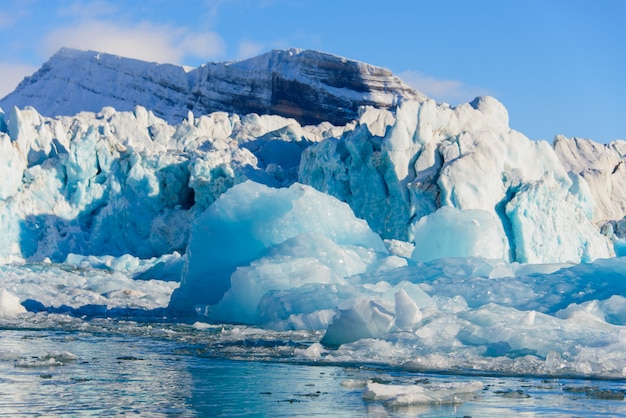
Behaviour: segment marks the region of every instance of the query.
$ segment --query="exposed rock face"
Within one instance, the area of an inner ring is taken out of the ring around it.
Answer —
[[[63,48],[34,74],[26,79],[10,94],[0,101],[0,107],[7,110],[13,107],[34,106],[43,116],[74,115],[81,111],[97,112],[107,105],[120,110],[132,110],[139,104],[171,123],[180,123],[191,110],[196,116],[221,111],[243,114],[251,113],[280,115],[293,118],[302,124],[315,124],[325,121],[338,125],[342,125],[358,117],[359,106],[367,105],[388,109],[394,108],[403,98],[422,99],[422,95],[406,85],[386,69],[319,52],[293,49],[273,51],[251,59],[235,62],[210,63],[195,69],[172,65],[151,63],[90,51],[86,52]]]

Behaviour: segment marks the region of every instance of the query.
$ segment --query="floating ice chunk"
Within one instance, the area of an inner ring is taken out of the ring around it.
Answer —
[[[555,372],[566,367],[566,363],[560,354],[556,351],[550,351],[547,355],[545,359],[545,369],[551,372]]]
[[[91,314],[98,310],[105,312],[114,310],[120,312],[126,309],[137,309],[154,310],[166,307],[174,288],[178,287],[178,283],[158,280],[133,280],[133,272],[119,272],[96,268],[87,264],[85,267],[51,263],[37,263],[33,264],[0,265],[0,288],[8,288],[19,298],[26,309],[31,312],[46,311],[52,313],[82,313]]]
[[[319,343],[314,343],[305,349],[295,349],[293,353],[297,356],[301,356],[311,360],[315,360],[320,358],[321,354],[324,350],[323,346]]]
[[[316,283],[286,290],[273,290],[264,294],[259,303],[257,310],[259,323],[267,327],[278,330],[297,329],[325,329],[331,322],[336,313],[335,308],[343,301],[354,297],[356,291],[354,287],[349,285],[325,284]]]
[[[135,280],[147,280],[180,281],[181,277],[181,273],[184,263],[184,259],[177,251],[170,254],[166,254],[158,258],[142,259],[126,254],[119,257],[107,256],[87,256],[71,253],[67,256],[64,264],[71,266],[77,269],[99,269],[115,271],[131,275]]]
[[[610,297],[610,298],[600,302],[605,315],[605,320],[609,323],[619,325],[626,325],[626,298],[621,295],[614,295]]]
[[[203,322],[197,321],[191,325],[192,328],[201,331],[210,330],[214,331],[218,331],[222,329],[223,325],[219,324],[219,325],[210,324]]]
[[[57,366],[64,366],[76,362],[77,356],[69,351],[64,351],[62,352],[50,352],[43,355],[30,358],[26,358],[18,360],[15,365],[16,367],[27,368],[33,368]]]
[[[422,320],[422,313],[417,305],[409,296],[404,289],[401,289],[395,293],[395,326],[402,330],[410,330],[418,323]]]
[[[376,338],[381,337],[390,330],[393,324],[394,315],[389,308],[384,306],[381,302],[375,300],[364,298],[358,298],[351,306],[346,309],[340,309],[338,314],[330,325],[321,341],[323,345],[332,347],[366,338]]]
[[[328,284],[341,281],[341,278],[326,266],[313,258],[301,258],[292,260],[281,259],[277,260],[263,260],[248,267],[240,267],[231,275],[231,286],[222,299],[214,308],[211,319],[219,321],[236,322],[251,324],[257,324],[257,308],[261,299],[267,292],[297,288],[309,283],[317,283]]]
[[[366,387],[368,382],[367,380],[359,379],[346,379],[341,381],[341,386],[347,388],[353,389],[358,388],[364,388]]]
[[[384,384],[373,382],[368,382],[363,392],[363,399],[371,401],[384,401],[385,405],[389,407],[393,407],[415,405],[446,405],[461,404],[462,402],[456,395],[464,393],[470,393],[479,391],[483,389],[483,384],[480,382],[473,382],[453,384],[428,386],[412,385],[400,385]]]
[[[597,299],[579,305],[577,304],[571,304],[565,309],[556,312],[555,316],[559,318],[568,319],[573,319],[583,322],[584,318],[588,320],[593,318],[594,320],[601,321],[605,320],[604,312]]]
[[[415,385],[411,386],[397,385],[389,385],[372,382],[368,382],[364,391],[363,392],[363,399],[371,401],[384,401],[401,396],[406,397],[411,397],[415,404],[425,404],[430,403],[434,400],[425,393],[424,387]]]
[[[301,313],[291,314],[284,320],[267,323],[264,325],[271,329],[280,330],[317,330],[324,329],[331,323],[333,318],[335,315],[335,311],[331,309],[319,309],[308,313]]]
[[[8,317],[15,316],[22,313],[26,313],[26,309],[21,304],[19,298],[3,288],[0,288],[0,317]]]
[[[198,218],[192,232],[188,248],[188,266],[180,290],[175,293],[171,304],[171,308],[187,310],[197,304],[217,304],[231,286],[231,276],[238,267],[245,266],[262,257],[268,249],[306,232],[321,234],[340,246],[352,246],[388,254],[381,238],[371,230],[365,221],[356,218],[348,205],[311,187],[296,183],[288,188],[275,189],[249,181],[233,187],[225,193]],[[339,263],[350,260],[340,255],[334,258]]]

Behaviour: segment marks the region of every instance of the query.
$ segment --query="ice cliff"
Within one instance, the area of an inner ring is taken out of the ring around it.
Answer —
[[[448,256],[478,255],[531,263],[554,261],[588,260],[611,255],[611,250],[593,222],[604,222],[618,214],[595,211],[593,190],[613,202],[613,195],[600,183],[591,185],[582,178],[583,172],[562,163],[558,153],[545,141],[532,141],[508,127],[508,113],[502,104],[490,97],[482,97],[454,108],[430,100],[406,102],[399,107],[391,124],[385,130],[378,127],[380,111],[364,112],[355,130],[347,133],[339,140],[328,140],[304,151],[298,180],[349,203],[359,217],[363,218],[383,237],[417,242],[414,258],[425,261],[443,255],[433,249],[439,247]],[[473,225],[474,232],[451,225]],[[468,243],[469,249],[450,244],[459,241]],[[576,140],[572,140],[571,153],[576,154]],[[442,214],[442,208],[455,208],[461,211],[446,210]],[[614,159],[622,159],[622,155],[615,153]],[[621,201],[618,195],[614,207]]]
[[[303,128],[293,120],[272,116],[213,114],[195,119],[190,113],[189,118],[175,128],[142,108],[138,107],[132,112],[119,112],[107,107],[97,114],[83,113],[70,117],[49,118],[41,116],[33,109],[14,110],[7,116],[0,114],[4,132],[0,132],[0,170],[4,179],[0,186],[0,216],[5,239],[0,242],[0,258],[5,261],[19,259],[63,261],[68,254],[115,255],[129,254],[146,258],[186,249],[189,229],[195,215],[208,207],[222,193],[235,184],[248,179],[277,187],[294,183],[300,154],[310,143],[339,131],[327,124]]]

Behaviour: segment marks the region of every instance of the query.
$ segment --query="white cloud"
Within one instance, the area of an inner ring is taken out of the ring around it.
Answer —
[[[217,33],[213,32],[198,33],[200,34],[191,33],[187,35],[179,42],[178,46],[186,55],[190,55],[199,58],[209,58],[221,55],[225,50],[225,43]]]
[[[240,41],[238,48],[237,57],[240,59],[250,58],[258,55],[263,52],[267,48],[264,44],[256,42],[248,41]]]
[[[416,71],[406,71],[398,74],[403,81],[412,87],[430,97],[440,102],[445,102],[454,105],[471,101],[477,96],[494,95],[489,90],[481,87],[468,86],[460,81],[439,79],[434,77],[428,76]]]
[[[194,33],[187,29],[155,24],[144,22],[124,26],[117,23],[105,20],[88,20],[75,25],[56,29],[46,35],[44,46],[44,52],[48,57],[62,47],[66,47],[110,53],[132,58],[163,63],[185,64],[184,59],[199,58],[204,61],[222,54],[225,49],[225,44],[219,35],[213,32]]]
[[[29,65],[16,63],[0,62],[0,98],[2,98],[14,90],[24,77],[33,74],[38,68]]]

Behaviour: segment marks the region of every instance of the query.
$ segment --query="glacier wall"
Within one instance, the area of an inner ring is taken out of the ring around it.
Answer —
[[[569,138],[559,135],[554,142],[554,148],[564,168],[569,172],[575,173],[584,178],[590,188],[593,199],[594,208],[593,219],[597,222],[604,222],[608,220],[621,220],[626,212],[626,184],[624,180],[626,176],[626,167],[624,159],[626,152],[626,141],[617,140],[605,145],[596,143],[589,139]]]
[[[218,112],[196,118],[190,111],[184,122],[174,127],[140,106],[129,112],[118,112],[108,107],[97,113],[84,112],[71,117],[46,118],[30,108],[0,114],[0,168],[3,178],[0,187],[0,216],[5,239],[0,242],[0,259],[7,261],[25,259],[63,261],[68,254],[103,255],[129,254],[145,258],[186,251],[194,221],[228,189],[247,180],[273,187],[287,187],[296,182],[309,185],[344,202],[382,238],[413,243],[412,260],[423,261],[452,256],[478,256],[530,263],[587,261],[614,255],[612,241],[618,232],[626,199],[618,190],[624,179],[622,141],[600,147],[584,140],[557,138],[554,148],[544,141],[532,141],[509,127],[507,110],[495,99],[486,97],[454,108],[429,100],[404,102],[394,114],[387,110],[363,107],[357,120],[341,127],[325,123],[303,127],[295,120],[277,116],[237,115]]]
[[[595,213],[594,198],[589,185],[579,173],[562,164],[556,151],[546,141],[532,141],[508,127],[508,113],[502,104],[490,97],[481,97],[468,104],[452,107],[437,104],[432,100],[406,102],[398,108],[393,122],[383,132],[379,119],[365,113],[356,129],[345,133],[341,140],[328,140],[307,149],[302,156],[299,180],[349,203],[359,217],[367,220],[371,227],[385,238],[414,241],[416,226],[422,234],[426,223],[435,223],[429,227],[429,236],[450,228],[445,222],[437,222],[433,214],[445,207],[485,212],[483,215],[469,216],[458,222],[469,225],[473,222],[484,225],[487,217],[498,219],[504,239],[505,258],[511,261],[538,263],[587,260],[614,255],[611,246],[594,222],[606,221],[606,212]],[[606,188],[596,188],[596,193],[606,194]],[[425,258],[416,254],[417,259]]]
[[[294,120],[271,116],[239,116],[216,113],[196,119],[190,114],[187,120],[175,128],[142,108],[138,107],[132,112],[119,112],[107,107],[97,114],[85,112],[72,117],[46,118],[31,108],[15,109],[9,114],[0,113],[3,130],[0,134],[0,170],[3,180],[0,184],[0,215],[3,238],[0,242],[0,260],[62,261],[71,253],[90,255],[116,255],[129,254],[145,258],[186,250],[192,220],[222,193],[237,183],[250,179],[277,187],[294,183],[300,153],[309,143],[333,134],[336,129],[325,123],[318,127],[302,128]]]

